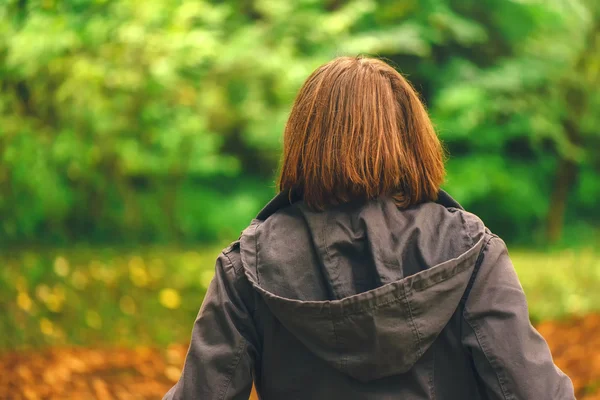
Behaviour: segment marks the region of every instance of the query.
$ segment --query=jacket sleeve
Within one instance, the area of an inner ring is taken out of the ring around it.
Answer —
[[[243,276],[243,271],[236,271],[229,255],[223,252],[216,262],[215,275],[209,287],[194,325],[190,344],[181,376],[176,385],[164,396],[163,400],[201,399],[206,400],[248,400],[252,386],[254,365],[257,357],[257,342],[256,331],[248,304],[252,297],[251,288]]]
[[[481,253],[477,272],[474,276],[474,282],[465,304],[463,323],[463,345],[470,351],[477,374],[488,399],[516,400],[568,400],[575,399],[572,382],[554,363],[547,343],[530,323],[526,298],[503,241],[495,236],[491,236]]]

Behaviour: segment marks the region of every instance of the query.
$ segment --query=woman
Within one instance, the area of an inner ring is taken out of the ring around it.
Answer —
[[[223,251],[216,263],[216,272],[197,319],[181,379],[164,398],[169,399],[248,399],[253,380],[262,399],[450,399],[574,399],[572,383],[554,364],[546,342],[530,324],[525,296],[502,240],[490,232],[477,216],[467,212],[440,188],[444,175],[443,151],[425,109],[411,85],[391,67],[378,59],[341,57],[315,70],[300,90],[286,126],[278,195],[259,214],[236,242]]]

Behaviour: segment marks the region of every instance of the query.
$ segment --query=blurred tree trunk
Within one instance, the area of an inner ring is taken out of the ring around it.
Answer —
[[[558,164],[555,181],[550,201],[550,205],[547,217],[547,238],[550,243],[555,243],[561,239],[567,202],[570,189],[577,176],[577,166],[574,161],[562,157]]]
[[[556,243],[561,239],[568,200],[570,191],[578,176],[579,167],[577,159],[572,155],[563,154],[559,153],[559,159],[549,206],[547,218],[547,239],[549,243]],[[585,98],[586,94],[576,88],[569,88],[566,95],[572,106],[571,115],[563,124],[566,137],[570,145],[577,151],[581,148],[582,142],[582,137],[578,123],[578,119],[581,114],[586,100]]]
[[[184,180],[183,176],[178,172],[174,172],[163,181],[162,179],[160,183],[163,192],[161,198],[161,202],[166,218],[169,239],[179,241],[183,239],[183,235],[178,223],[177,214],[177,194]]]
[[[586,145],[585,135],[580,124],[582,117],[586,112],[592,92],[597,85],[598,74],[594,73],[590,74],[589,71],[596,71],[595,58],[591,56],[597,52],[600,47],[600,19],[591,28],[587,37],[586,44],[578,58],[572,73],[582,78],[581,81],[572,81],[567,76],[565,84],[566,88],[565,95],[570,108],[569,112],[563,124],[565,135],[568,142],[577,152],[582,150],[587,153],[594,153]],[[550,243],[556,243],[561,239],[569,193],[578,176],[579,166],[578,157],[569,156],[563,153],[559,157],[555,179],[547,216],[547,238]]]

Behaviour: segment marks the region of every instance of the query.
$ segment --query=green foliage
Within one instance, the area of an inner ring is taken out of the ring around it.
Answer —
[[[86,247],[63,250],[22,251],[0,257],[0,300],[4,311],[0,319],[0,350],[32,346],[75,344],[83,345],[116,344],[126,346],[143,344],[159,346],[188,340],[191,327],[214,271],[214,262],[220,248],[194,250],[177,248],[154,247],[131,250]],[[586,249],[580,252],[566,251],[547,253],[516,251],[511,254],[529,301],[531,319],[537,322],[600,311],[600,258],[597,252]]]
[[[297,89],[315,67],[337,55],[363,53],[386,57],[401,69],[422,93],[450,153],[448,190],[509,241],[542,242],[545,226],[561,226],[565,207],[569,226],[597,226],[600,215],[595,204],[600,192],[598,183],[600,96],[597,89],[600,77],[599,11],[593,0],[538,2],[498,0],[388,0],[210,1],[204,0],[104,1],[7,0],[0,5],[0,233],[3,242],[139,241],[214,240],[239,232],[271,194],[284,123]]]
[[[434,118],[443,129],[442,133],[451,152],[456,149],[461,152],[450,166],[449,189],[467,198],[472,210],[497,221],[498,231],[511,239],[518,238],[531,242],[531,227],[543,227],[543,221],[550,225],[556,217],[561,218],[562,210],[568,203],[567,215],[571,222],[585,214],[588,222],[597,225],[599,213],[589,207],[591,197],[598,198],[599,194],[597,184],[599,167],[597,150],[600,146],[598,102],[598,91],[594,89],[600,84],[600,13],[594,3],[556,1],[555,10],[563,14],[535,13],[538,29],[513,44],[513,56],[499,59],[487,68],[478,68],[471,63],[459,64],[442,76],[439,85],[443,86],[434,99]],[[561,170],[572,166],[571,172],[560,182]],[[474,156],[461,157],[463,151]]]
[[[579,251],[567,250],[544,253],[519,250],[510,254],[528,299],[530,316],[533,321],[537,322],[592,313],[600,311],[600,293],[595,289],[600,282],[600,258],[597,251],[587,248]]]

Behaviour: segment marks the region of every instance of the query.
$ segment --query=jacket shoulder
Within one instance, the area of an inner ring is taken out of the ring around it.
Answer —
[[[246,276],[243,269],[244,269],[240,251],[240,241],[236,240],[224,249],[222,251],[217,259],[217,271],[215,271],[215,275],[218,279],[227,281],[226,284],[230,289],[233,295],[237,296],[246,304],[248,309],[252,311],[256,310],[256,294]]]
[[[436,203],[427,203],[427,214],[433,217],[439,226],[456,233],[462,233],[467,243],[473,245],[483,238],[486,242],[488,240],[487,236],[492,234],[481,219],[475,214],[467,211],[461,208],[443,205]]]
[[[220,256],[225,258],[235,274],[238,275],[240,274],[243,275],[243,266],[241,258],[240,249],[240,240],[238,239],[230,244],[230,245],[223,249]]]

